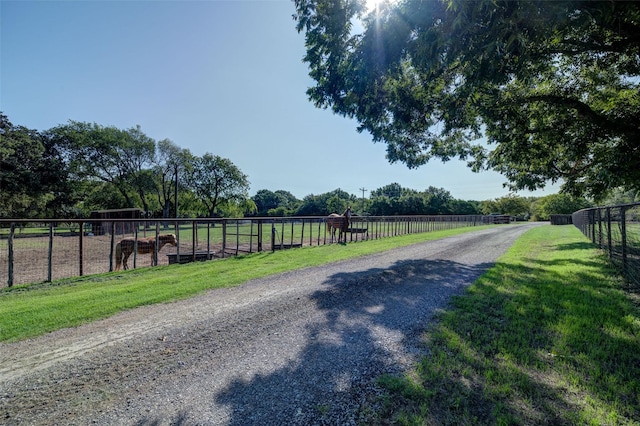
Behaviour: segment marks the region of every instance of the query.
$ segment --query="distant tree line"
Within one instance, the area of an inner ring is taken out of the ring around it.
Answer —
[[[296,199],[293,195],[286,191],[280,190],[274,192],[266,189],[261,190],[252,198],[256,206],[256,215],[267,216],[286,216],[327,215],[331,213],[342,213],[348,206],[359,214],[380,216],[387,215],[447,214],[480,214],[480,202],[455,200],[447,190],[430,187],[426,190],[421,192],[412,189],[404,188],[396,182],[370,192],[370,198],[359,198],[340,189],[318,195],[308,195],[301,200]]]
[[[12,124],[6,115],[0,113],[0,218],[86,218],[92,210],[139,208],[151,217],[167,218],[176,217],[176,194],[179,217],[306,216],[319,216],[343,212],[348,205],[359,215],[478,214],[500,213],[512,215],[524,220],[548,220],[551,214],[567,214],[592,205],[588,200],[564,194],[554,194],[544,197],[521,197],[513,194],[493,200],[477,201],[455,199],[447,190],[431,186],[421,191],[403,187],[395,182],[371,191],[368,197],[358,197],[338,188],[323,194],[309,194],[300,200],[288,191],[262,189],[250,198],[248,177],[228,159],[208,153],[198,157],[167,139],[156,141],[144,134],[139,126],[124,130],[109,126],[72,121],[41,132]],[[615,189],[605,201],[612,204],[640,201],[638,192]]]
[[[492,200],[479,201],[455,199],[447,190],[431,186],[423,191],[405,188],[397,183],[392,183],[372,191],[369,198],[359,198],[340,189],[318,195],[309,195],[300,200],[286,190],[273,191],[266,189],[259,190],[252,198],[256,207],[255,216],[321,216],[333,213],[342,213],[348,205],[358,214],[380,216],[430,214],[428,215],[449,214],[457,214],[461,215],[474,214],[488,215],[493,213],[508,214],[520,220],[549,220],[551,214],[569,214],[592,205],[589,201],[583,198],[577,198],[567,194],[554,194],[543,197],[522,197],[512,194]],[[634,193],[619,193],[617,202],[631,202],[634,198]]]
[[[176,217],[176,204],[179,216],[241,216],[256,209],[248,195],[249,185],[248,177],[229,160],[209,153],[197,156],[167,139],[156,141],[145,134],[139,126],[123,130],[115,127],[75,121],[41,132],[12,124],[6,115],[0,114],[0,218],[74,218],[87,217],[92,210],[140,208],[150,217]]]

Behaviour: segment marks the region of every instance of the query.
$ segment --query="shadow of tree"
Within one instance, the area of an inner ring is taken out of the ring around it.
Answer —
[[[528,265],[498,263],[463,296],[454,298],[452,304],[454,309],[441,314],[438,323],[428,334],[430,355],[423,358],[418,369],[420,379],[385,377],[386,386],[401,403],[387,412],[391,417],[395,408],[401,407],[406,417],[418,413],[434,424],[583,424],[593,422],[594,412],[601,409],[614,425],[640,419],[640,324],[638,312],[620,289],[603,278],[613,272],[601,262],[574,259],[567,250],[567,257],[553,260],[528,259]],[[593,249],[593,245],[577,243],[565,248],[569,250]]]
[[[265,424],[347,424],[372,421],[375,416],[375,407],[380,401],[374,397],[380,393],[376,380],[382,373],[396,373],[420,352],[420,336],[430,318],[439,310],[443,309],[453,294],[459,294],[491,265],[485,264],[470,266],[448,261],[409,260],[398,262],[388,268],[373,268],[362,272],[334,274],[324,283],[324,287],[310,297],[324,314],[321,321],[307,325],[306,343],[298,358],[271,374],[254,376],[249,380],[237,379],[215,397],[215,403],[227,405],[231,414],[230,425]]]
[[[597,246],[590,242],[592,241],[582,241],[578,242],[574,242],[557,244],[554,247],[555,250],[591,250]]]
[[[175,417],[168,422],[171,426],[183,426],[188,425],[193,423],[189,421],[189,416],[187,412],[183,411],[177,413]],[[165,421],[155,418],[157,419],[143,419],[136,422],[133,426],[158,426],[166,423]]]

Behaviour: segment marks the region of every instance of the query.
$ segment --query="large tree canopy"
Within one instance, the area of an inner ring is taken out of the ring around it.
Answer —
[[[364,0],[295,0],[297,29],[306,34],[306,59],[315,85],[306,92],[317,107],[331,107],[335,113],[357,119],[360,131],[370,131],[374,141],[387,143],[387,159],[417,168],[435,157],[445,161],[456,157],[467,161],[474,170],[493,169],[503,173],[511,190],[543,188],[548,182],[562,182],[565,192],[599,198],[612,188],[640,189],[640,3],[613,1],[407,0],[385,4],[373,11],[367,11]]]
[[[48,215],[59,215],[68,213],[65,209],[65,204],[75,201],[73,188],[73,183],[67,179],[67,172],[62,163],[62,159],[55,145],[36,131],[12,124],[6,115],[0,112],[0,217],[44,217]]]
[[[217,207],[225,203],[239,203],[248,200],[248,192],[250,184],[246,175],[228,159],[208,153],[200,157],[195,157],[193,167],[188,178],[189,186],[194,192],[199,199],[206,207],[210,217],[214,217]]]
[[[138,194],[144,204],[144,210],[148,211],[145,199],[146,193],[152,192],[154,187],[153,177],[147,170],[155,157],[155,141],[143,133],[139,126],[125,131],[112,126],[107,127],[94,123],[70,121],[69,124],[58,126],[48,131],[48,138],[54,142],[64,154],[70,171],[74,174],[78,180],[87,179],[96,180],[113,184],[123,196],[127,203],[127,207],[134,207],[132,192]]]
[[[158,203],[161,206],[163,218],[176,217],[176,208],[175,199],[182,182],[182,189],[187,187],[186,181],[191,172],[195,158],[188,149],[183,149],[179,147],[169,139],[164,139],[157,142],[157,150],[153,168],[153,172],[157,177],[158,183],[156,187],[156,195]],[[173,206],[173,212],[170,211]]]

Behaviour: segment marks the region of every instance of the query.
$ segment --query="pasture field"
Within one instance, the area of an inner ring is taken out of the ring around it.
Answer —
[[[218,259],[250,253],[299,247],[324,245],[336,242],[328,232],[324,217],[213,219],[148,220],[109,222],[110,226],[98,227],[82,220],[83,233],[78,232],[82,223],[65,224],[59,223],[16,222],[14,236],[10,238],[9,221],[2,222],[4,228],[0,228],[0,259],[11,259],[0,263],[0,287],[109,272],[115,269],[115,245],[124,237],[155,237],[156,233],[161,234],[173,233],[178,237],[178,247],[166,246],[159,251],[157,257],[159,265],[168,264],[178,258],[178,251],[183,261],[191,260],[188,254],[199,253],[203,258]],[[385,238],[399,235],[430,232],[461,227],[474,227],[482,225],[482,216],[398,216],[394,217],[352,217],[351,230],[347,235],[347,242]],[[133,254],[127,263],[133,268],[151,266],[152,255],[139,255]],[[113,233],[101,234],[105,229]]]
[[[451,310],[441,314],[438,322],[423,336],[428,352],[412,373],[404,377],[383,377],[380,381],[389,391],[384,418],[403,425],[514,424],[566,424],[623,425],[640,424],[640,301],[637,294],[625,292],[620,279],[602,254],[574,226],[539,227],[523,235],[507,253],[462,296],[455,298]]]

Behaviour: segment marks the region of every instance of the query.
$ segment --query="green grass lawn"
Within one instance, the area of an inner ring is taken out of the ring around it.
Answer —
[[[166,302],[190,297],[207,290],[238,285],[249,280],[304,267],[315,266],[349,258],[384,251],[396,247],[482,229],[484,227],[468,227],[442,231],[408,235],[364,242],[299,248],[295,250],[258,253],[209,262],[199,262],[182,265],[171,265],[79,277],[38,284],[20,285],[0,290],[0,341],[13,341],[36,336],[62,328],[70,327],[104,318],[122,311],[144,305]]]
[[[428,353],[412,373],[404,377],[383,377],[381,382],[389,391],[384,419],[405,425],[516,424],[627,425],[640,423],[640,312],[637,295],[627,293],[604,257],[572,226],[553,227],[547,226],[531,230],[521,237],[509,251],[462,296],[455,298],[450,310],[441,314],[439,320],[424,337]]]

